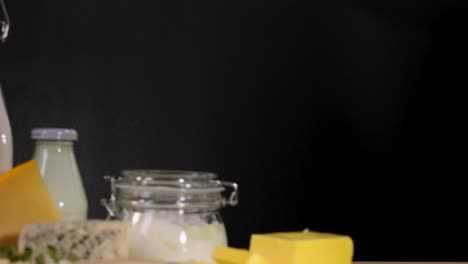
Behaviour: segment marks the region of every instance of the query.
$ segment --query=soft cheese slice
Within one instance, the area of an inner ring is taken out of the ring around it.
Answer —
[[[127,259],[128,252],[127,226],[124,222],[118,221],[90,220],[86,221],[67,221],[54,223],[34,224],[29,225],[24,228],[20,236],[18,243],[19,250],[23,250],[27,247],[32,248],[34,256],[43,255],[48,258],[50,251],[49,246],[54,247],[64,259],[99,260],[106,260]]]
[[[217,246],[213,253],[213,257],[218,264],[269,264],[262,256],[258,254],[252,253],[244,249],[230,248],[232,247]]]
[[[351,264],[353,256],[353,242],[351,238],[347,236],[335,234],[305,231],[303,232],[291,232],[264,234],[254,234],[251,236],[250,247],[251,252],[260,254],[264,257],[272,264]]]
[[[17,239],[20,232],[25,225],[37,222],[48,222],[61,220],[61,218],[53,202],[41,177],[35,160],[31,160],[20,165],[0,176],[0,246],[12,246],[16,245]]]

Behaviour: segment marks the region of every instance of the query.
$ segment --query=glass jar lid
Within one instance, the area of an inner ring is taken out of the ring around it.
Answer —
[[[117,179],[115,183],[117,186],[129,188],[130,187],[125,185],[131,185],[135,187],[144,187],[148,189],[157,190],[163,192],[190,192],[194,193],[207,192],[219,192],[224,190],[225,188],[220,181],[216,180],[217,176],[216,174],[207,172],[185,171],[167,170],[125,170],[121,172],[122,176]]]
[[[110,200],[103,200],[103,204],[112,216],[111,211],[115,211],[119,208],[136,208],[143,209],[148,208],[171,209],[217,209],[226,205],[235,206],[238,202],[238,187],[236,183],[217,180],[217,174],[207,172],[164,170],[124,170],[119,177],[108,176],[105,178],[111,181],[111,196]],[[227,199],[223,195],[229,187],[232,190]],[[108,210],[110,206],[112,210]]]

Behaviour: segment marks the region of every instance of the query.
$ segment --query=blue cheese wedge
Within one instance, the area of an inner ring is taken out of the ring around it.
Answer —
[[[69,221],[50,223],[31,224],[22,229],[18,242],[18,247],[21,252],[29,247],[33,253],[33,259],[40,257],[45,259],[44,263],[57,263],[61,260],[105,260],[128,259],[128,253],[127,225],[119,221],[89,220],[87,221]]]

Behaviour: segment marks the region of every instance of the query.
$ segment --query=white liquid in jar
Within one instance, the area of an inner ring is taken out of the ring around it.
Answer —
[[[199,215],[184,215],[181,222],[181,216],[173,214],[156,213],[155,211],[146,211],[144,212],[134,212],[128,220],[130,221],[129,232],[129,258],[135,260],[160,261],[180,263],[192,261],[204,261],[210,263],[215,263],[211,256],[215,247],[219,245],[227,245],[226,233],[224,225],[219,222],[208,223],[202,220]]]

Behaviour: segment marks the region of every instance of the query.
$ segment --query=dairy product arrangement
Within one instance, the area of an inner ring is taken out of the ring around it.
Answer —
[[[119,181],[120,187],[112,186],[117,191],[113,197],[113,203],[107,204],[117,220],[101,220],[91,219],[75,221],[65,220],[61,217],[43,181],[35,159],[17,166],[0,176],[0,208],[2,215],[0,226],[0,263],[49,264],[119,264],[145,263],[198,264],[351,264],[353,256],[353,241],[349,236],[308,231],[259,234],[252,234],[249,249],[229,248],[226,234],[226,230],[218,211],[225,203],[237,204],[237,184],[215,180],[213,175],[197,174],[190,173],[180,178],[181,172],[158,171],[156,177],[152,171],[152,176],[138,176],[128,181]],[[228,188],[234,188],[227,199],[220,194]]]

